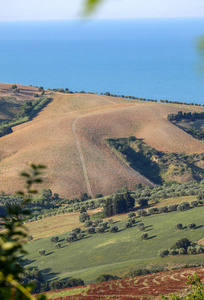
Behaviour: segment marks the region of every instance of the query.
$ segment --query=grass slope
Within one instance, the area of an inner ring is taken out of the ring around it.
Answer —
[[[20,181],[16,180],[18,174],[25,166],[27,162],[43,163],[48,166],[49,177],[45,182],[45,186],[61,196],[79,196],[81,192],[87,192],[87,180],[90,186],[90,190],[93,197],[96,193],[111,194],[122,185],[132,189],[135,183],[141,182],[145,185],[152,184],[146,178],[120,161],[108,148],[104,140],[109,138],[134,135],[142,139],[150,146],[158,150],[171,152],[202,153],[204,149],[203,144],[166,120],[166,116],[170,113],[177,113],[181,105],[177,105],[143,102],[95,95],[77,94],[72,95],[57,93],[53,96],[53,100],[32,121],[13,127],[13,133],[0,139],[1,189],[10,193],[19,189]],[[182,105],[183,112],[190,109]],[[195,109],[202,112],[203,108],[199,107]],[[79,152],[78,144],[81,150],[81,156]],[[85,170],[87,178],[85,182]],[[82,156],[84,163],[82,167]]]
[[[116,223],[119,228],[119,232],[114,234],[108,232],[101,234],[88,235],[83,239],[68,245],[64,242],[69,233],[59,235],[62,247],[57,250],[48,238],[40,239],[32,242],[25,247],[29,253],[26,257],[28,267],[37,266],[47,277],[47,279],[66,278],[72,277],[84,279],[86,283],[90,283],[94,281],[99,274],[108,273],[120,276],[125,274],[131,269],[148,266],[167,265],[180,265],[190,263],[202,263],[204,254],[198,255],[169,256],[161,259],[158,254],[160,250],[170,248],[174,242],[181,238],[187,238],[194,242],[200,240],[204,234],[203,220],[204,206],[181,212],[175,212],[164,214],[154,215],[141,218],[136,218],[137,222],[143,221],[146,227],[146,231],[149,236],[148,240],[142,241],[140,237],[142,233],[138,230],[137,226],[128,229],[124,229],[125,221],[121,220]],[[185,227],[189,223],[195,222],[198,227],[194,230],[190,230]],[[174,226],[178,223],[183,223],[184,229],[180,231],[175,231]],[[41,249],[45,249],[47,254],[41,257],[38,252]]]

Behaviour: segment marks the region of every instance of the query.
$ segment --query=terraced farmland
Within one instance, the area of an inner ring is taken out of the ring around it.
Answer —
[[[106,299],[129,300],[134,299],[136,300],[161,299],[159,295],[163,294],[167,295],[173,293],[180,293],[184,292],[189,289],[186,285],[187,277],[188,275],[192,276],[195,272],[203,282],[204,280],[204,267],[193,267],[195,268],[182,269],[167,271],[160,272],[155,274],[151,274],[111,281],[94,284],[79,288],[80,287],[75,288],[53,291],[47,294],[49,299],[62,300],[93,300]]]

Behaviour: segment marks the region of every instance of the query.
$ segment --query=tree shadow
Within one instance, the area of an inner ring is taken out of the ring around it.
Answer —
[[[129,228],[122,228],[124,229],[120,229],[115,233],[120,232],[121,232]],[[131,227],[130,226],[130,228],[131,228]]]
[[[153,225],[147,225],[149,226],[145,226],[145,228],[153,227]]]
[[[81,239],[84,239],[91,238],[91,236],[86,236]],[[79,240],[78,239],[78,241],[79,241]]]
[[[64,239],[61,239],[57,242],[61,242],[65,241],[65,237]]]
[[[53,270],[50,268],[46,268],[41,270],[42,275],[46,278],[46,281],[53,281],[51,280],[59,274],[60,273],[54,272],[50,272]],[[59,277],[56,277],[58,278],[55,278],[56,281]]]
[[[58,249],[64,248],[68,245],[66,244],[62,246]]]
[[[153,236],[149,237],[146,239],[148,240],[152,239],[158,236],[156,235]]]
[[[53,252],[50,252],[44,255],[47,256],[53,254],[55,252],[51,251]]]
[[[144,231],[148,232],[154,229],[149,229]]]
[[[36,261],[37,260],[32,260],[25,258],[27,259],[23,259],[21,262],[21,265],[26,266]]]
[[[203,225],[198,225],[200,226],[196,226],[195,229],[198,229],[203,227]]]

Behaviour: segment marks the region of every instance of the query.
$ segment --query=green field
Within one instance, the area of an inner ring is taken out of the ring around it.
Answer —
[[[42,271],[47,280],[53,280],[73,277],[78,278],[82,278],[86,284],[94,282],[98,275],[105,273],[122,276],[132,269],[140,267],[148,267],[161,265],[165,266],[168,264],[176,266],[189,263],[192,264],[203,262],[203,254],[197,255],[184,255],[170,256],[163,258],[159,258],[159,250],[170,248],[173,243],[181,238],[187,238],[193,242],[200,240],[204,235],[204,222],[203,218],[204,210],[204,206],[200,206],[183,212],[173,212],[169,213],[136,218],[137,222],[142,221],[146,227],[146,231],[149,235],[149,239],[145,241],[140,239],[142,233],[138,229],[136,224],[131,228],[125,230],[125,221],[118,221],[116,223],[120,230],[116,233],[109,233],[108,229],[104,234],[86,235],[84,239],[76,241],[71,244],[66,244],[65,238],[69,235],[67,233],[59,235],[61,248],[56,249],[54,244],[51,243],[50,238],[40,239],[32,242],[25,247],[29,254],[26,256],[27,262],[26,267],[37,267]],[[184,229],[180,231],[175,231],[174,225],[182,222]],[[196,223],[197,229],[191,230],[186,227],[189,223]],[[37,252],[41,249],[46,249],[46,255],[42,256]]]

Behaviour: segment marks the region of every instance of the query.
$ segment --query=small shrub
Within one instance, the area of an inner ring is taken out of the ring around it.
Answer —
[[[58,236],[54,236],[50,238],[50,241],[53,243],[57,243],[59,239],[59,237]]]
[[[134,218],[130,218],[126,221],[129,222],[130,222],[132,226],[134,223],[135,225],[135,218],[133,217]]]
[[[66,243],[72,243],[74,241],[74,237],[69,235],[66,239]]]
[[[178,251],[174,249],[173,249],[171,250],[170,251],[170,255],[177,255],[178,253]]]
[[[140,231],[144,231],[145,229],[145,227],[143,223],[138,223],[138,228]]]
[[[141,216],[139,217],[147,215],[147,211],[142,209],[139,209],[137,213],[138,213],[138,216]]]
[[[108,223],[111,224],[113,223],[113,219],[111,218],[112,219],[108,219]]]
[[[179,250],[178,248],[178,253],[179,255],[183,255],[186,254],[186,250],[184,248],[180,248]]]
[[[79,216],[79,220],[82,224],[83,223],[87,220],[90,220],[90,217],[87,212],[83,212],[82,214],[81,212]]]
[[[101,223],[104,221],[102,219],[96,219],[94,222],[94,226],[98,226],[100,222]]]
[[[143,240],[147,240],[148,238],[148,234],[147,233],[143,233],[141,236],[142,241]]]
[[[103,230],[107,229],[108,225],[108,222],[101,222],[103,223],[99,223],[98,226],[99,227],[101,227],[105,229]]]
[[[138,201],[138,205],[141,207],[145,207],[148,206],[148,199],[144,198],[140,198]]]
[[[196,253],[199,254],[203,253],[203,250],[201,246],[197,246],[196,249]]]
[[[77,233],[75,234],[79,234],[81,232],[81,228],[76,228],[72,229],[72,232]]]
[[[199,201],[191,201],[191,206],[193,207],[197,207],[199,203]]]
[[[79,240],[83,238],[84,236],[84,234],[83,233],[79,233],[77,236],[77,240],[78,238]]]
[[[132,218],[136,216],[137,215],[133,212],[131,212],[128,214],[128,218]]]
[[[159,207],[159,211],[160,213],[164,213],[168,212],[168,206],[162,206],[164,207]]]
[[[103,282],[113,280],[119,279],[119,277],[108,274],[102,274],[100,275],[96,278],[96,282]]]
[[[154,207],[156,208],[150,208],[148,211],[149,214],[155,214],[159,212],[158,208]]]
[[[100,193],[98,194],[97,195],[96,193],[95,198],[100,198],[104,196]]]
[[[125,223],[125,228],[129,228],[132,227],[132,223],[128,221],[128,222]]]
[[[80,209],[80,213],[86,212],[86,207],[84,206],[83,205]]]
[[[159,255],[160,257],[164,257],[169,255],[169,250],[160,250]]]
[[[97,226],[99,227],[96,227],[95,231],[97,232],[95,233],[104,233],[105,229],[105,228],[101,226]]]
[[[89,234],[94,234],[95,232],[95,227],[89,227],[86,229],[86,233]]]
[[[30,243],[31,240],[33,240],[33,236],[31,235],[29,235],[27,239]]]
[[[42,250],[39,250],[39,254],[42,256],[46,255],[45,254],[45,250],[44,249],[40,249]]]
[[[87,228],[92,226],[93,224],[94,223],[90,220],[86,220],[84,224],[85,227]]]
[[[191,223],[187,225],[187,228],[191,229],[195,229],[196,228],[196,224],[195,223]]]
[[[181,223],[179,223],[175,225],[175,229],[180,230],[182,230],[182,226],[183,227]]]
[[[17,85],[15,84],[14,83],[11,87],[11,89],[17,89]]]
[[[187,249],[187,253],[190,254],[197,254],[196,248],[192,246],[189,246]]]
[[[118,231],[118,227],[116,225],[112,225],[109,230],[109,232],[114,233],[116,233]]]
[[[34,93],[33,97],[38,97],[40,96],[36,93]]]
[[[184,211],[189,209],[190,208],[190,204],[188,202],[184,202],[180,204],[177,206],[177,211]]]
[[[55,246],[58,250],[61,246],[61,244],[60,243],[56,243]]]
[[[177,209],[178,205],[176,204],[170,204],[168,207],[168,209],[170,212],[178,210]]]
[[[143,275],[149,274],[152,272],[148,269],[137,269],[132,271],[131,271],[125,276],[128,277],[133,277]]]

